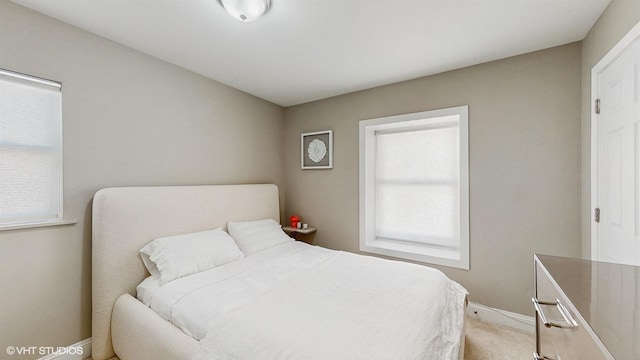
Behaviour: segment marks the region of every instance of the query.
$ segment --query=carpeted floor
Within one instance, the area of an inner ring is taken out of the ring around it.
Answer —
[[[465,353],[464,360],[530,360],[535,349],[535,339],[534,335],[526,333],[510,328],[498,325],[484,323],[472,318],[467,318],[466,330]]]

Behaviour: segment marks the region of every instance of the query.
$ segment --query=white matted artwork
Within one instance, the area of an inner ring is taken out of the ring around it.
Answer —
[[[329,169],[333,168],[333,130],[322,131],[301,134],[301,169]]]

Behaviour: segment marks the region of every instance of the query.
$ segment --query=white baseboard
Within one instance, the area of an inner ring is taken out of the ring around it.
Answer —
[[[531,334],[535,334],[535,318],[528,316],[503,310],[493,308],[480,304],[472,302],[469,302],[467,309],[467,315],[484,322],[506,326],[526,332]]]
[[[88,338],[72,345],[62,348],[63,350],[55,352],[49,355],[40,358],[37,360],[81,360],[86,359],[91,357],[91,338]]]

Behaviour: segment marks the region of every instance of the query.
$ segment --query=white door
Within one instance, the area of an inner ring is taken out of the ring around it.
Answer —
[[[640,37],[636,37],[624,50],[599,73],[597,86],[600,103],[600,112],[597,118],[597,196],[595,203],[599,210],[600,216],[595,240],[597,260],[611,262],[640,265],[640,46]]]

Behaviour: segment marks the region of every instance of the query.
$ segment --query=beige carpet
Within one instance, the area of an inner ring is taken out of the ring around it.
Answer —
[[[525,333],[514,329],[498,325],[489,324],[481,322],[472,318],[467,318],[467,322],[464,360],[530,360],[535,349],[535,339],[534,335]]]

